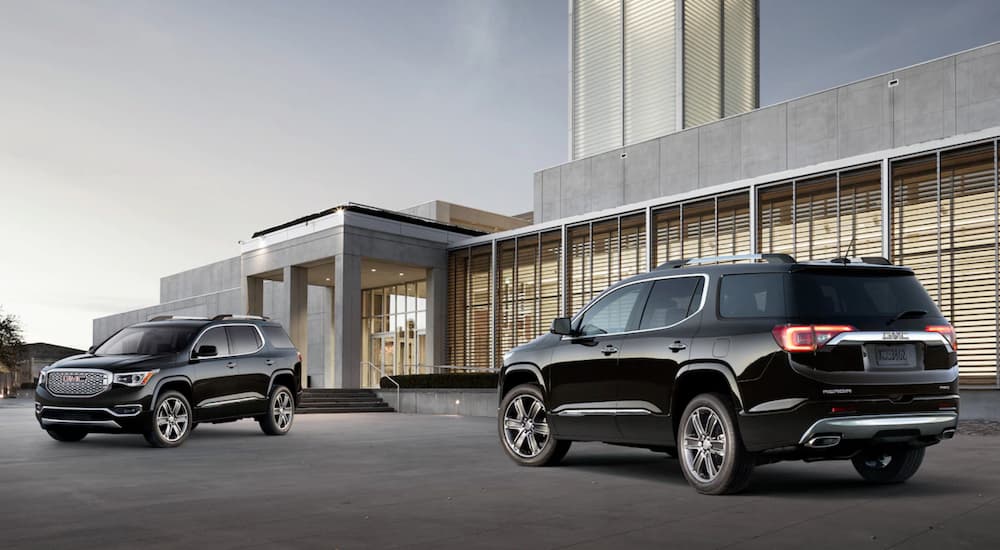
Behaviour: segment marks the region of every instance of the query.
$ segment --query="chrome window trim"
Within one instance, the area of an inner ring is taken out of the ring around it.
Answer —
[[[114,385],[114,374],[110,371],[102,369],[88,368],[73,368],[69,366],[62,366],[51,368],[45,371],[46,377],[46,382],[44,386],[47,392],[54,396],[62,398],[78,398],[83,399],[92,398],[109,390]],[[85,372],[100,373],[107,376],[106,386],[101,390],[95,393],[86,395],[79,395],[55,393],[49,387],[48,377],[53,371],[68,372]]]
[[[607,291],[587,305],[570,321],[574,327],[579,319],[593,306],[619,290],[632,285],[663,280],[690,277],[701,277],[705,280],[702,290],[702,295],[698,309],[683,319],[670,325],[646,329],[640,329],[595,335],[583,336],[573,336],[563,335],[561,340],[575,340],[611,336],[636,334],[669,329],[677,326],[687,321],[702,312],[707,301],[710,278],[707,273],[687,273],[683,274],[671,275],[645,278],[620,285],[609,292]]]
[[[195,359],[218,359],[225,358],[246,356],[255,354],[261,351],[266,345],[266,341],[262,332],[257,325],[250,323],[223,323],[225,324],[212,325],[205,328],[199,333],[191,350],[190,358]],[[258,348],[251,352],[236,354],[218,355],[207,357],[197,357],[194,355],[203,336],[209,331],[218,328],[230,327],[231,326],[235,327],[244,326],[253,327],[257,332],[260,339],[260,344]]]

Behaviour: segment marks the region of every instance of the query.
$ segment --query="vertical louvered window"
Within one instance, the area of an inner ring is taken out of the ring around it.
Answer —
[[[671,206],[654,211],[653,215],[654,237],[654,258],[653,265],[657,266],[671,260],[677,260],[683,258],[683,253],[681,249],[680,212],[680,206]]]
[[[838,257],[837,208],[837,183],[835,174],[813,179],[796,181],[795,186],[795,206],[794,257],[798,260],[824,260]]]
[[[646,237],[645,214],[621,217],[620,228],[620,272],[617,279],[624,279],[645,271],[646,267]]]
[[[750,225],[749,194],[745,192],[734,195],[718,198],[717,213],[717,226],[718,230],[717,241],[717,254],[721,256],[746,254],[750,253]]]
[[[590,276],[591,270],[592,246],[590,235],[590,224],[572,228],[568,230],[569,249],[567,267],[567,288],[569,311],[574,312],[578,311],[589,301],[592,289]]]
[[[839,182],[840,187],[839,194],[839,250],[845,254],[850,246],[850,256],[882,256],[882,226],[881,170],[879,166],[841,172]]]
[[[468,340],[467,321],[469,290],[468,284],[469,250],[465,248],[449,252],[448,281],[448,298],[446,343],[448,363],[459,367],[467,364],[467,348],[466,344]]]
[[[517,291],[515,297],[516,303],[515,314],[515,332],[514,345],[520,345],[533,339],[539,334],[538,319],[539,284],[538,278],[539,272],[539,234],[534,234],[518,238],[516,273],[516,279]]]
[[[491,264],[492,254],[490,245],[481,245],[470,249],[469,270],[469,301],[467,317],[468,330],[466,359],[467,366],[486,367],[490,366],[490,328],[491,288]]]
[[[958,350],[961,380],[964,385],[993,385],[997,383],[997,236],[997,202],[994,148],[992,144],[950,151],[893,164],[892,210],[893,260],[913,268],[944,314],[955,327],[959,342]]]
[[[709,200],[686,204],[682,206],[683,211],[682,226],[682,253],[687,257],[703,257],[716,255],[715,206],[714,198]]]
[[[618,281],[620,255],[618,235],[618,220],[614,219],[593,224],[592,233],[593,250],[591,280],[591,290],[589,299],[593,298],[613,283]]]
[[[794,254],[793,221],[793,185],[789,183],[758,190],[758,248],[761,253],[775,253]]]
[[[497,243],[496,273],[497,303],[495,310],[496,318],[494,327],[496,340],[495,353],[499,356],[514,346],[517,293],[517,282],[515,278],[515,242],[513,239]]]
[[[551,321],[560,315],[561,290],[560,285],[560,257],[562,253],[562,245],[560,231],[553,231],[541,235],[540,240],[539,281],[539,324],[537,328],[538,334],[542,334],[549,329]]]

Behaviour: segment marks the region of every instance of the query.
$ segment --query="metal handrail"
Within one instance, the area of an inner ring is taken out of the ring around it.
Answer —
[[[400,384],[391,376],[387,375],[384,370],[380,367],[369,361],[362,361],[362,365],[367,365],[371,369],[377,370],[382,377],[386,378],[396,386],[396,412],[400,412]]]

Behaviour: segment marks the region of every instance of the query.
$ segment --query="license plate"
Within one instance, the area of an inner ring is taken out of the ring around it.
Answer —
[[[874,351],[875,367],[891,369],[901,369],[914,368],[916,364],[915,349],[913,345],[876,345]]]

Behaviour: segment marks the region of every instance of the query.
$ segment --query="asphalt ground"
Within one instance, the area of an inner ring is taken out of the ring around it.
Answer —
[[[687,486],[676,461],[650,451],[597,444],[575,444],[561,467],[522,469],[501,453],[491,418],[386,414],[308,415],[298,417],[289,436],[265,437],[253,421],[200,427],[180,449],[150,449],[140,436],[92,435],[80,443],[56,443],[37,427],[28,399],[0,403],[0,548],[86,549],[231,548],[642,548],[795,548],[853,550],[884,548],[999,548],[1000,540],[1000,436],[963,434],[929,450],[922,468],[909,483],[893,486],[866,486],[847,462],[783,463],[759,467],[747,492],[736,496],[700,496]]]

